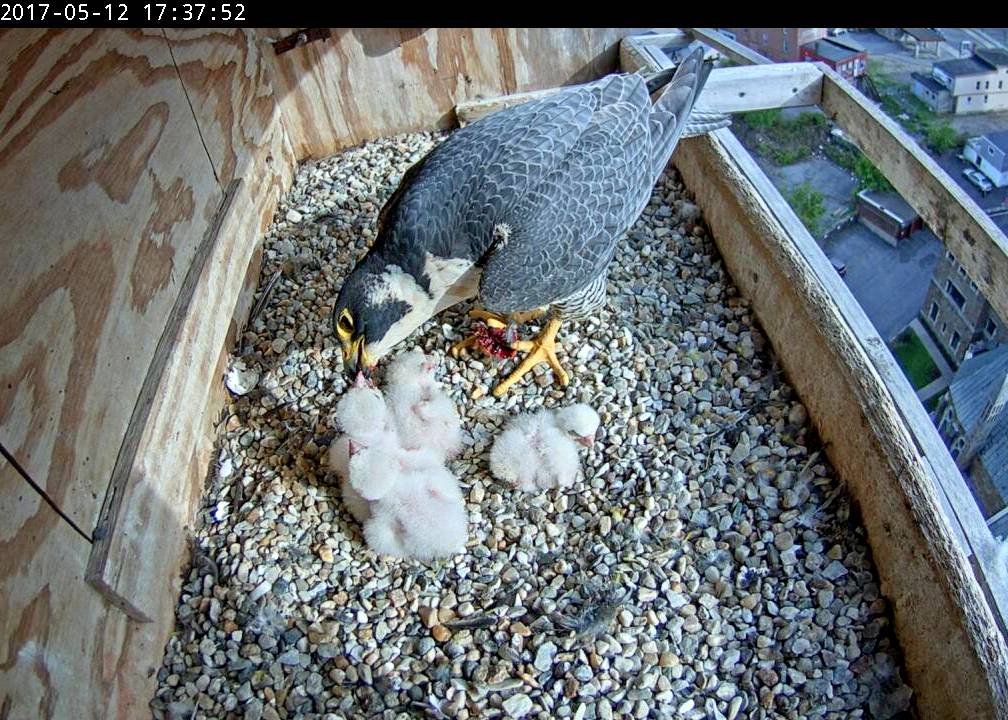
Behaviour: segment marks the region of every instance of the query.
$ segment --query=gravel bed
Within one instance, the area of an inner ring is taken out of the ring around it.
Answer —
[[[573,376],[568,389],[555,387],[547,366],[498,402],[487,393],[512,365],[480,357],[452,360],[445,352],[470,324],[463,305],[429,322],[402,346],[420,345],[441,360],[441,378],[462,415],[467,448],[451,466],[466,493],[470,536],[466,552],[441,562],[390,561],[369,551],[322,460],[335,433],[330,416],[345,385],[328,315],[342,279],[372,239],[377,212],[405,170],[442,137],[428,132],[379,140],[326,160],[304,164],[267,235],[256,312],[233,354],[250,369],[247,394],[233,397],[221,429],[176,616],[151,707],[156,717],[201,718],[600,718],[889,718],[905,712],[912,701],[862,527],[752,315],[727,275],[698,213],[673,170],[661,179],[643,216],[620,246],[610,273],[609,306],[585,322],[564,323],[560,358]],[[494,482],[486,468],[492,440],[510,414],[577,401],[590,403],[602,416],[603,436],[583,459],[586,479],[572,487],[530,495]]]

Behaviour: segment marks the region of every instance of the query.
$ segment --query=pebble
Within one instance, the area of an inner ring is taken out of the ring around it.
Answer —
[[[534,666],[539,670],[544,672],[550,669],[552,666],[554,658],[557,652],[557,645],[548,642],[539,647],[534,662]]]
[[[510,718],[522,718],[533,710],[533,701],[524,693],[514,695],[505,700],[502,707]]]
[[[609,271],[608,306],[586,320],[564,322],[560,358],[571,373],[570,385],[560,389],[545,366],[499,401],[488,392],[510,365],[475,356],[453,359],[445,351],[471,324],[464,304],[427,323],[401,346],[421,346],[438,360],[440,378],[463,418],[466,445],[452,464],[467,500],[471,536],[466,552],[437,562],[391,561],[368,551],[324,459],[337,430],[330,416],[346,386],[329,314],[343,276],[373,240],[376,215],[406,169],[436,143],[440,135],[420,133],[372,141],[333,158],[303,163],[264,240],[260,285],[279,275],[268,300],[235,342],[225,379],[230,395],[217,436],[216,473],[210,474],[193,533],[197,553],[187,570],[151,706],[154,716],[248,717],[357,717],[366,696],[370,715],[388,717],[433,697],[447,718],[546,716],[577,720],[638,717],[737,718],[769,713],[779,717],[848,718],[872,704],[899,711],[908,701],[887,611],[862,528],[855,526],[848,496],[808,431],[808,412],[777,367],[750,307],[729,278],[698,212],[672,171],[662,177],[642,218],[621,242]],[[594,447],[579,452],[585,478],[574,486],[535,494],[516,492],[488,476],[487,457],[494,436],[513,413],[581,401],[591,403],[603,418]],[[885,666],[889,681],[868,669]]]

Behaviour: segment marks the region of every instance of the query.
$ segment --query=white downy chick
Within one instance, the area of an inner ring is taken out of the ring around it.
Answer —
[[[443,390],[434,375],[435,363],[418,348],[398,355],[391,363],[386,376],[388,401],[398,429],[402,446],[408,449],[427,448],[438,451],[443,459],[450,458],[460,450],[462,445],[461,421],[455,405]]]
[[[409,557],[423,560],[448,556],[462,551],[466,545],[468,524],[461,492],[455,479],[441,464],[419,469],[412,469],[406,473],[390,493],[372,505],[372,517],[364,524],[364,534],[369,546],[376,552],[396,557]]]
[[[601,422],[600,416],[594,409],[584,403],[578,403],[573,405],[555,410],[554,415],[558,427],[569,434],[576,442],[585,447],[592,447],[596,434]]]
[[[358,522],[363,523],[371,516],[370,503],[358,492],[354,489],[349,480],[349,464],[350,458],[349,451],[351,442],[349,436],[343,435],[333,440],[328,451],[328,465],[331,471],[337,474],[341,481],[341,492],[345,505],[352,515]]]
[[[398,479],[398,475],[385,459],[399,450],[391,418],[381,393],[360,374],[355,383],[340,400],[336,409],[336,419],[346,434],[334,440],[329,452],[329,466],[342,478],[341,488],[346,506],[357,520],[363,522],[371,515],[370,501],[383,496]]]
[[[556,411],[543,410],[531,415],[520,415],[512,419],[495,441],[490,457],[490,468],[495,477],[527,490],[567,486],[574,483],[581,469],[576,442],[587,446],[592,443],[599,424],[598,414],[587,405],[579,404]]]

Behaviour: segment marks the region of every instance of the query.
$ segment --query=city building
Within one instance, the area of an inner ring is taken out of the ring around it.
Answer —
[[[952,365],[958,367],[966,358],[998,344],[1008,342],[1008,327],[1002,319],[998,317],[950,251],[946,250],[939,262],[931,279],[925,300],[920,312],[920,317],[950,361]]]
[[[972,138],[966,142],[963,154],[968,161],[972,163],[998,188],[1008,186],[1008,130]]]
[[[827,28],[726,28],[721,31],[741,44],[750,48],[776,62],[797,62],[802,59],[800,55],[802,46],[823,38],[827,36]]]
[[[866,74],[868,55],[866,49],[854,41],[840,37],[819,39],[801,46],[799,56],[802,61],[821,61],[839,73],[845,78],[851,81],[855,81]]]
[[[951,111],[956,114],[1002,110],[1008,109],[1008,52],[996,49],[983,48],[975,51],[972,57],[936,62],[932,65],[931,77],[949,92],[951,99]],[[933,97],[924,92],[928,87],[915,79],[914,93],[936,111],[946,111],[950,100],[931,88]]]
[[[1003,511],[1008,503],[1008,345],[999,345],[964,362],[954,376],[939,406],[937,415],[939,432],[959,466],[968,477],[968,483],[985,517],[989,521]]]

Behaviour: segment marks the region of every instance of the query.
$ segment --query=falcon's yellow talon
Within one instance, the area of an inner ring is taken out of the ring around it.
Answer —
[[[513,349],[528,353],[517,368],[504,380],[493,389],[493,395],[498,398],[504,395],[511,387],[534,367],[542,362],[547,362],[551,367],[559,385],[565,387],[569,382],[569,377],[556,356],[556,349],[557,345],[555,337],[561,323],[559,318],[551,318],[535,340],[529,341],[518,341],[512,345]]]

